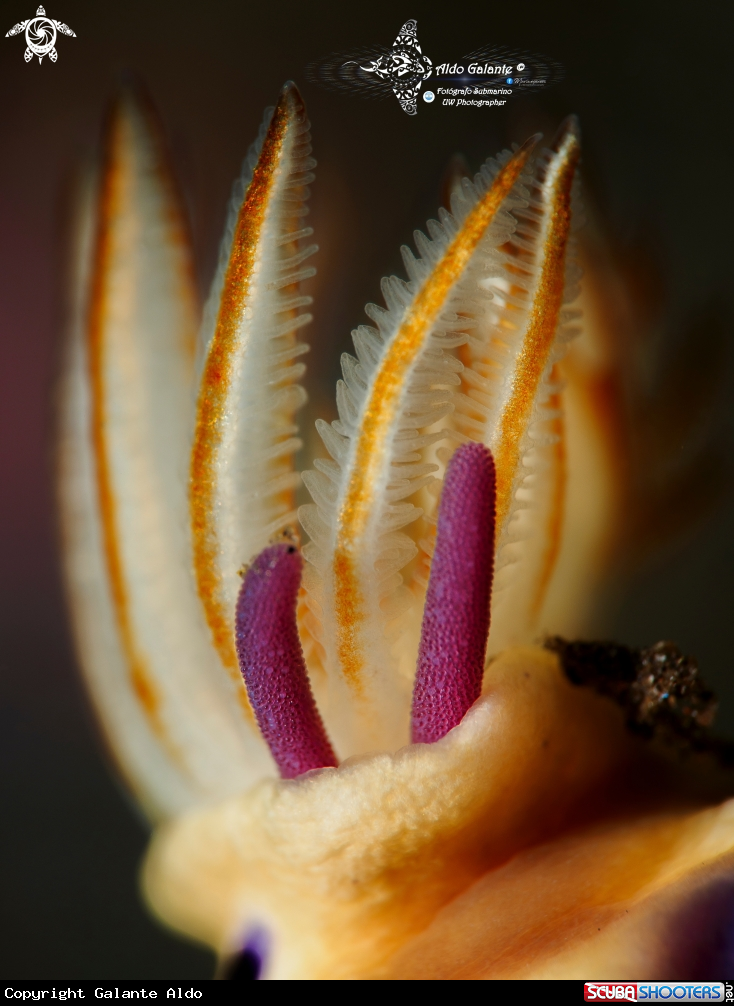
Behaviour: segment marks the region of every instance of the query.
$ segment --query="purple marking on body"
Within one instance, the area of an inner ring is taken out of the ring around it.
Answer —
[[[261,928],[251,930],[242,949],[229,963],[224,977],[228,980],[234,981],[257,980],[262,979],[268,960],[271,940],[267,931]]]
[[[317,709],[311,690],[296,624],[296,604],[302,569],[302,558],[293,545],[285,543],[270,546],[258,555],[246,574],[238,597],[236,613],[236,644],[240,667],[251,703],[261,731],[283,778],[293,778],[310,770],[338,764]]]
[[[436,540],[425,604],[413,697],[411,731],[413,743],[431,743],[438,740],[459,723],[480,694],[490,617],[490,606],[494,564],[496,479],[492,454],[481,443],[464,443],[457,449],[447,467],[438,515]]]

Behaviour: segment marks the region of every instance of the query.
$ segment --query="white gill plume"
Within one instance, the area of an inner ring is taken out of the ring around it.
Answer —
[[[293,84],[286,84],[276,108],[266,118],[260,137],[248,158],[229,219],[221,260],[204,326],[202,369],[190,470],[190,513],[196,583],[213,642],[241,707],[252,718],[234,647],[234,611],[240,580],[238,573],[267,543],[274,533],[295,522],[294,490],[301,480],[293,465],[293,453],[301,446],[293,416],[306,394],[297,382],[306,367],[296,359],[308,348],[297,342],[297,331],[312,319],[300,310],[311,302],[299,285],[316,271],[304,263],[317,249],[303,242],[313,233],[304,223],[309,184],[313,179],[309,127],[301,97]]]
[[[321,421],[317,427],[333,460],[316,462],[317,470],[303,474],[315,504],[301,508],[300,519],[311,540],[304,551],[311,565],[305,578],[312,617],[309,630],[319,633],[326,655],[328,685],[325,718],[342,757],[375,747],[393,748],[407,741],[409,681],[402,677],[385,631],[413,599],[404,586],[400,570],[416,555],[416,545],[401,529],[417,519],[422,510],[405,500],[431,481],[438,466],[425,462],[424,450],[448,436],[446,429],[426,431],[451,413],[462,365],[450,351],[467,340],[466,333],[485,312],[492,295],[480,282],[501,272],[500,249],[510,238],[517,224],[510,211],[526,204],[524,170],[533,142],[486,163],[473,182],[467,182],[455,196],[451,210],[428,224],[429,237],[415,233],[419,259],[403,249],[409,282],[392,277],[382,282],[386,308],[368,305],[366,311],[377,327],[360,326],[353,334],[357,357],[343,356],[343,379],[337,387],[338,420],[329,426]]]
[[[158,126],[144,98],[129,90],[119,97],[108,119],[103,161],[96,186],[89,188],[81,210],[75,269],[73,313],[66,360],[60,457],[60,488],[67,578],[81,662],[113,752],[142,805],[152,818],[175,814],[196,803],[225,796],[246,787],[270,769],[267,749],[231,697],[231,686],[212,647],[191,574],[186,473],[193,418],[195,337],[198,311],[188,236]]]
[[[543,627],[539,619],[560,550],[566,488],[566,451],[557,364],[578,329],[579,312],[568,306],[578,295],[579,270],[574,259],[571,231],[571,212],[579,151],[578,124],[573,118],[563,124],[552,149],[542,151],[537,158],[526,205],[513,210],[518,226],[502,252],[501,272],[481,282],[494,296],[484,302],[485,314],[459,352],[465,366],[461,374],[462,392],[454,396],[453,427],[468,437],[483,442],[492,450],[498,468],[498,536],[489,655],[513,643],[531,642]]]

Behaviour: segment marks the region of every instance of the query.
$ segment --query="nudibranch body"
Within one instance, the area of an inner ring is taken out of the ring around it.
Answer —
[[[119,766],[157,827],[143,872],[146,897],[162,920],[213,947],[225,962],[241,953],[268,979],[620,977],[668,966],[664,934],[672,916],[725,874],[734,841],[731,806],[702,810],[701,785],[628,734],[620,707],[569,680],[554,652],[534,645],[545,633],[582,633],[618,517],[609,431],[590,391],[600,335],[581,321],[573,226],[580,144],[576,120],[564,123],[552,148],[538,151],[538,138],[487,162],[473,180],[458,180],[447,208],[403,255],[409,280],[384,279],[385,308],[367,305],[374,327],[358,327],[337,389],[338,421],[317,424],[328,453],[303,477],[314,503],[299,510],[309,540],[301,552],[295,531],[297,410],[304,400],[298,331],[310,321],[311,231],[305,220],[313,167],[305,106],[290,83],[265,121],[234,192],[217,274],[196,343],[197,310],[186,230],[158,126],[147,104],[132,92],[121,95],[108,118],[103,163],[79,219],[74,323],[66,370],[61,482],[68,578],[82,663]],[[709,796],[721,785],[711,771]]]

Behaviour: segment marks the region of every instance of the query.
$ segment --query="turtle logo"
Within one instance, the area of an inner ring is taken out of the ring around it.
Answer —
[[[417,114],[416,101],[423,81],[429,78],[432,72],[432,61],[423,55],[416,36],[417,23],[414,18],[404,24],[397,37],[389,54],[382,55],[368,66],[359,66],[365,72],[375,74],[383,80],[389,81],[402,108],[409,115]]]
[[[76,37],[74,32],[65,24],[47,17],[44,7],[39,5],[34,18],[16,24],[6,33],[6,37],[17,35],[25,31],[27,46],[24,56],[26,62],[30,62],[34,55],[38,56],[40,63],[47,54],[52,62],[56,62],[58,55],[55,47],[57,32]]]

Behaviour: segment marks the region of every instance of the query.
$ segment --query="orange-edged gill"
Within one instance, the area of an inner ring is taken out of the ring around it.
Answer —
[[[364,611],[355,557],[376,503],[377,477],[387,445],[392,425],[412,363],[444,309],[449,295],[460,278],[477,247],[500,208],[518,180],[534,146],[532,142],[525,145],[500,168],[491,186],[468,214],[459,231],[417,294],[395,338],[381,361],[364,410],[344,500],[338,514],[336,542],[333,560],[334,595],[338,656],[343,674],[353,687],[359,688],[365,657],[359,637]]]
[[[123,162],[126,152],[124,132],[125,124],[119,108],[114,106],[108,118],[104,160],[98,199],[96,245],[94,255],[88,327],[88,361],[91,392],[91,432],[96,471],[96,483],[103,545],[115,618],[128,667],[131,686],[152,729],[162,742],[170,746],[160,714],[160,699],[145,659],[140,650],[130,617],[129,588],[121,551],[118,524],[117,503],[112,481],[108,434],[107,393],[105,378],[106,333],[113,257],[116,251],[114,244],[114,226],[116,219],[120,217],[126,179]]]
[[[570,120],[560,139],[555,155],[549,163],[543,187],[548,205],[547,221],[541,251],[541,269],[530,314],[530,319],[517,358],[512,379],[512,391],[504,406],[499,422],[499,433],[494,451],[497,474],[497,527],[502,527],[510,512],[523,443],[536,401],[537,392],[546,369],[559,324],[566,283],[566,253],[570,230],[572,185],[580,153],[579,135],[574,120]]]
[[[252,715],[241,679],[234,643],[234,602],[239,584],[236,573],[285,521],[283,514],[293,510],[293,488],[299,479],[286,459],[300,444],[293,438],[292,413],[302,400],[299,387],[292,382],[303,370],[302,364],[277,369],[288,356],[295,357],[306,348],[294,343],[293,332],[311,318],[307,315],[295,316],[295,309],[311,300],[298,295],[298,282],[314,273],[313,269],[295,269],[315,248],[300,249],[298,241],[312,232],[301,225],[311,166],[304,106],[295,85],[285,86],[267,127],[235,220],[229,257],[224,268],[217,311],[200,386],[190,467],[190,513],[194,569],[199,597],[219,658],[236,685],[240,705]],[[268,521],[249,513],[246,499],[231,488],[239,464],[249,463],[261,465],[249,481],[261,495],[275,498]],[[251,423],[257,432],[265,414],[271,415],[271,462],[257,461],[265,449],[266,435],[251,447],[236,440]],[[255,394],[270,393],[250,416],[241,404],[243,381],[257,384]],[[234,528],[253,524],[253,540],[244,542],[229,534],[226,519]]]

